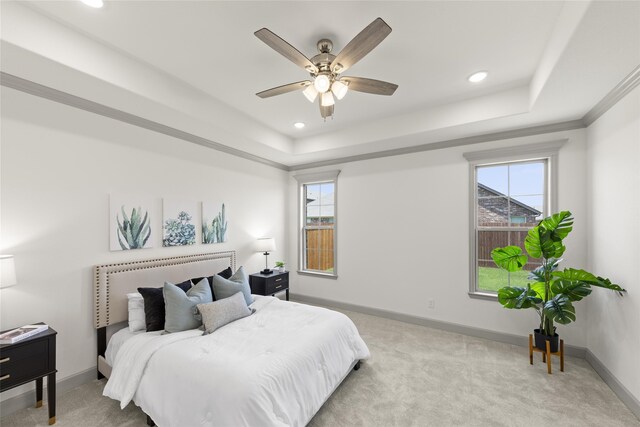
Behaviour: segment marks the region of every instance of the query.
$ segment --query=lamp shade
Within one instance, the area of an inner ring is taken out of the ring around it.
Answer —
[[[335,104],[334,98],[331,92],[326,92],[321,95],[321,106],[323,107],[327,107],[331,106]]]
[[[328,91],[330,89],[331,83],[331,82],[327,74],[320,74],[315,78],[314,82],[314,86],[316,90],[320,93],[324,93]]]
[[[275,238],[261,238],[257,240],[256,249],[257,252],[271,252],[276,250]]]
[[[317,97],[318,96],[318,92],[313,84],[310,84],[303,92],[304,96],[311,102],[313,103]]]
[[[15,269],[14,259],[14,255],[0,255],[0,288],[4,288],[12,286],[17,285],[17,281]]]
[[[340,81],[336,80],[337,81],[334,81],[332,85],[331,90],[338,100],[342,100],[347,93],[349,87]]]

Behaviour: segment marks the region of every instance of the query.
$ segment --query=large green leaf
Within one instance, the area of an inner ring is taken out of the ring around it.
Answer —
[[[562,240],[572,231],[573,219],[570,211],[563,211],[552,215],[542,220],[537,226],[532,228],[528,233],[525,239],[525,248],[531,257],[536,258],[560,258],[567,248],[562,244]]]
[[[528,279],[537,282],[545,283],[545,267],[546,266],[542,265],[529,272]]]
[[[528,260],[527,256],[523,254],[521,248],[517,246],[508,246],[506,247],[493,249],[491,253],[492,258],[498,266],[508,271],[512,272],[521,270]]]
[[[608,279],[597,276],[584,270],[568,268],[562,271],[553,272],[553,276],[563,281],[580,282],[594,286],[609,289],[619,293],[626,292],[626,290],[617,284],[614,284]]]
[[[562,324],[567,324],[576,320],[575,308],[567,296],[562,294],[560,294],[555,296],[544,304],[543,314],[554,322]]]
[[[572,231],[573,221],[572,215],[570,211],[562,211],[552,215],[542,220],[539,225],[546,230],[550,232],[550,238],[554,241],[560,241],[566,237]]]
[[[528,285],[527,288],[515,287],[506,286],[498,290],[498,300],[505,308],[514,309],[523,309],[535,307],[543,301],[533,292]]]
[[[530,286],[532,290],[536,293],[537,297],[544,301],[545,297],[545,283],[543,282],[536,282],[530,285]],[[551,297],[552,295],[548,296]]]
[[[567,296],[570,301],[579,301],[583,298],[587,296],[591,293],[591,289],[590,285],[584,282],[564,280],[565,279],[559,279],[554,281],[551,285],[551,290],[553,295],[557,295],[562,294]]]
[[[542,265],[533,270],[529,274],[528,279],[533,280],[537,282],[545,282],[545,271],[550,273],[554,271],[558,268],[559,264],[563,259],[550,258]]]
[[[540,225],[539,225],[530,229],[525,239],[525,248],[532,258],[557,258],[561,257],[566,249],[561,240],[554,240],[552,231],[546,229]]]
[[[539,234],[540,226],[536,226],[529,230],[527,235],[525,239],[525,248],[530,257],[535,258],[542,258],[542,251]]]

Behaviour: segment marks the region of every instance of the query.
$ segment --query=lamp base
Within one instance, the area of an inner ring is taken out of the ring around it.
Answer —
[[[269,269],[265,269],[260,272],[260,273],[265,275],[272,274],[273,272],[273,270]]]

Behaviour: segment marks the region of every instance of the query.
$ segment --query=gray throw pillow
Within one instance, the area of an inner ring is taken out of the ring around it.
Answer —
[[[236,320],[249,316],[253,312],[248,307],[242,292],[238,292],[232,296],[206,304],[198,304],[197,308],[202,317],[205,330],[204,335],[209,334],[221,327]]]
[[[165,305],[165,321],[164,328],[166,333],[178,332],[198,328],[202,323],[194,317],[194,310],[197,304],[209,303],[213,300],[210,288],[208,282],[205,278],[186,292],[173,284],[166,281],[163,290]]]
[[[246,273],[243,266],[240,266],[236,272],[229,279],[225,279],[217,275],[212,278],[212,288],[215,295],[215,299],[219,300],[230,297],[238,292],[242,292],[247,305],[253,304],[254,300],[252,296],[247,274]]]

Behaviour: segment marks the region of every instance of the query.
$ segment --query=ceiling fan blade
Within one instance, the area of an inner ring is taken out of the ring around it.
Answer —
[[[331,117],[333,115],[334,111],[334,105],[326,106],[322,106],[320,102],[319,103],[321,116],[326,120],[327,117]]]
[[[266,98],[279,95],[290,92],[303,89],[310,85],[312,81],[302,81],[288,84],[276,87],[263,91],[255,94],[261,98]]]
[[[340,81],[348,83],[348,89],[361,92],[379,95],[384,95],[388,96],[393,95],[398,86],[398,85],[383,81],[372,79],[357,77],[351,77],[345,76],[340,79]]]
[[[262,28],[254,33],[254,35],[270,47],[294,63],[310,72],[317,72],[317,67],[303,54],[284,40],[266,28]]]
[[[377,18],[349,42],[342,50],[332,62],[331,67],[334,72],[341,73],[345,71],[364,57],[379,44],[390,34],[392,30],[386,22],[380,18]]]

